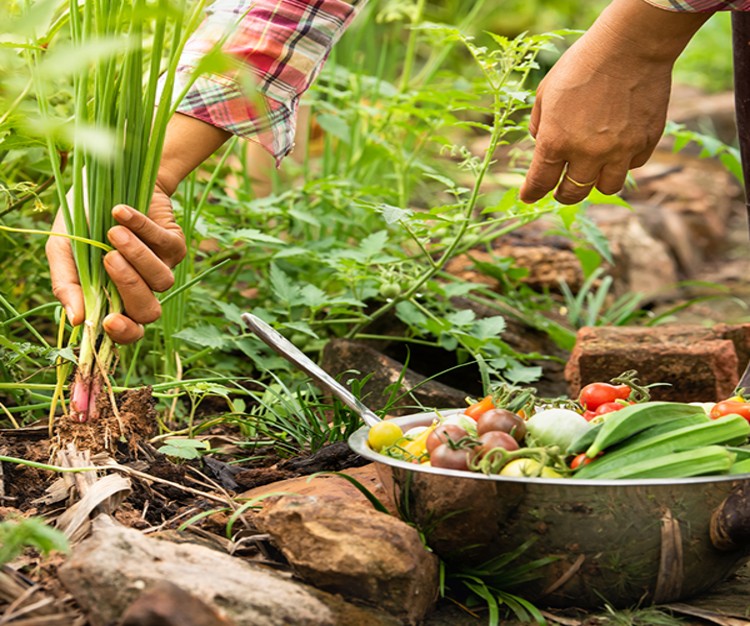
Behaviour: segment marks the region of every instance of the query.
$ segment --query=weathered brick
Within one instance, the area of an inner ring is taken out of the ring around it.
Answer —
[[[667,383],[651,389],[653,399],[677,401],[716,401],[731,395],[750,356],[750,325],[732,325],[720,324],[713,327],[680,324],[659,326],[648,328],[622,327],[586,327],[579,331],[575,347],[566,366],[565,374],[571,397],[576,397],[582,386],[594,381],[607,381],[627,370],[636,370],[641,384]]]

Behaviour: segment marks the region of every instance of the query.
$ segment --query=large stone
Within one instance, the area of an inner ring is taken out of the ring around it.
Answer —
[[[128,607],[118,626],[235,626],[227,616],[220,614],[212,607],[173,583],[168,581],[162,581],[152,588],[145,591]]]
[[[438,561],[434,554],[426,550],[416,529],[393,516],[357,505],[349,505],[337,498],[286,496],[266,505],[259,514],[256,523],[269,534],[299,575],[319,588],[380,607],[412,624],[420,622],[436,602],[438,595]]]
[[[360,505],[371,509],[371,504],[365,495],[350,481],[334,474],[323,474],[311,477],[307,476],[292,478],[253,488],[240,495],[245,500],[251,500],[258,499],[261,504],[264,499],[272,495],[285,494],[289,495],[322,497],[328,500],[339,500],[343,506]],[[366,489],[386,507],[391,513],[396,514],[396,509],[392,495],[384,486],[373,463],[360,467],[342,470],[340,473],[350,476]]]
[[[652,399],[675,401],[715,401],[731,396],[750,355],[750,325],[717,325],[711,328],[694,325],[677,324],[644,328],[630,327],[585,327],[578,332],[576,345],[566,367],[570,395],[575,398],[584,384],[597,381],[607,381],[627,370],[636,370],[641,384],[667,383],[651,388]]]
[[[338,597],[297,582],[284,574],[199,545],[184,543],[178,544],[148,537],[137,531],[114,524],[110,518],[101,516],[95,520],[93,534],[76,546],[64,564],[58,569],[59,579],[86,613],[92,626],[107,626],[117,622],[144,590],[149,590],[169,580],[239,626],[283,626],[291,624],[298,626],[394,626],[399,623],[396,619],[373,609],[354,606]]]

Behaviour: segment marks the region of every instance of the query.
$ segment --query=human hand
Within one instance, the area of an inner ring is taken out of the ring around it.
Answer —
[[[671,87],[672,67],[686,45],[713,12],[675,12],[656,7],[642,0],[612,0],[590,28],[561,58],[541,83],[531,115],[530,132],[537,139],[534,155],[519,197],[525,202],[535,202],[555,188],[555,199],[565,204],[581,202],[594,187],[606,194],[614,194],[622,188],[629,170],[643,165],[652,153],[663,131]]]
[[[125,344],[136,342],[144,335],[143,325],[157,320],[161,314],[161,307],[154,293],[168,290],[174,283],[173,269],[186,255],[186,247],[184,235],[174,219],[171,201],[168,193],[157,183],[147,216],[125,205],[114,206],[111,213],[118,224],[109,230],[108,239],[115,249],[106,254],[103,261],[107,273],[120,294],[125,312],[108,314],[103,321],[103,328],[116,343]],[[84,300],[69,240],[63,237],[52,236],[48,240],[46,248],[54,294],[64,307],[71,323],[76,326],[85,320]],[[62,214],[58,212],[53,227],[53,232],[66,232]]]
[[[530,131],[536,142],[533,158],[520,192],[521,200],[529,203],[537,201],[555,188],[554,198],[565,205],[583,201],[595,187],[604,194],[615,194],[624,186],[629,170],[643,165],[651,155],[664,130],[671,85],[671,62],[659,61],[637,64],[611,58],[601,42],[594,36],[585,36],[565,53],[540,84],[530,120]]]

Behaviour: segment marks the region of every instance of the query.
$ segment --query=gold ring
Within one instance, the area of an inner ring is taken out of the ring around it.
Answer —
[[[582,183],[572,178],[567,174],[565,174],[564,178],[577,187],[581,188],[585,188],[593,186],[596,182],[596,179],[590,182]]]

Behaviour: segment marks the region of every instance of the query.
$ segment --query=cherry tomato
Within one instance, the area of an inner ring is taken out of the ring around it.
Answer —
[[[570,464],[571,469],[576,469],[581,466],[586,465],[593,460],[584,453],[581,453],[574,457]]]
[[[485,412],[495,407],[491,395],[488,395],[481,400],[471,405],[464,410],[464,414],[476,420]]]
[[[594,411],[603,404],[620,399],[625,400],[630,396],[631,388],[627,385],[615,385],[608,383],[596,382],[588,384],[582,388],[578,399],[583,408]]]
[[[731,414],[738,414],[750,422],[750,402],[742,402],[734,400],[726,400],[718,403],[712,408],[709,415],[711,419],[717,419],[723,416]]]
[[[367,440],[370,447],[377,452],[395,443],[403,437],[403,432],[400,426],[393,422],[383,420],[372,426],[368,432],[368,436]]]
[[[596,416],[602,415],[623,409],[626,405],[619,402],[607,402],[597,407],[597,408],[594,412]]]
[[[469,450],[462,448],[453,449],[449,444],[443,443],[434,448],[430,456],[430,462],[431,466],[440,468],[462,470],[468,470],[468,464]]]
[[[441,424],[434,429],[427,438],[426,443],[427,451],[431,453],[438,446],[445,443],[449,440],[455,443],[468,434],[466,430],[457,424]]]
[[[487,432],[498,431],[510,434],[519,442],[523,440],[526,434],[526,421],[516,414],[505,409],[495,408],[485,412],[477,419],[477,434],[481,435]]]
[[[479,436],[480,445],[476,447],[472,450],[472,457],[476,460],[483,459],[492,449],[501,448],[510,451],[518,450],[519,446],[518,443],[514,437],[507,433],[499,431],[489,431]]]

